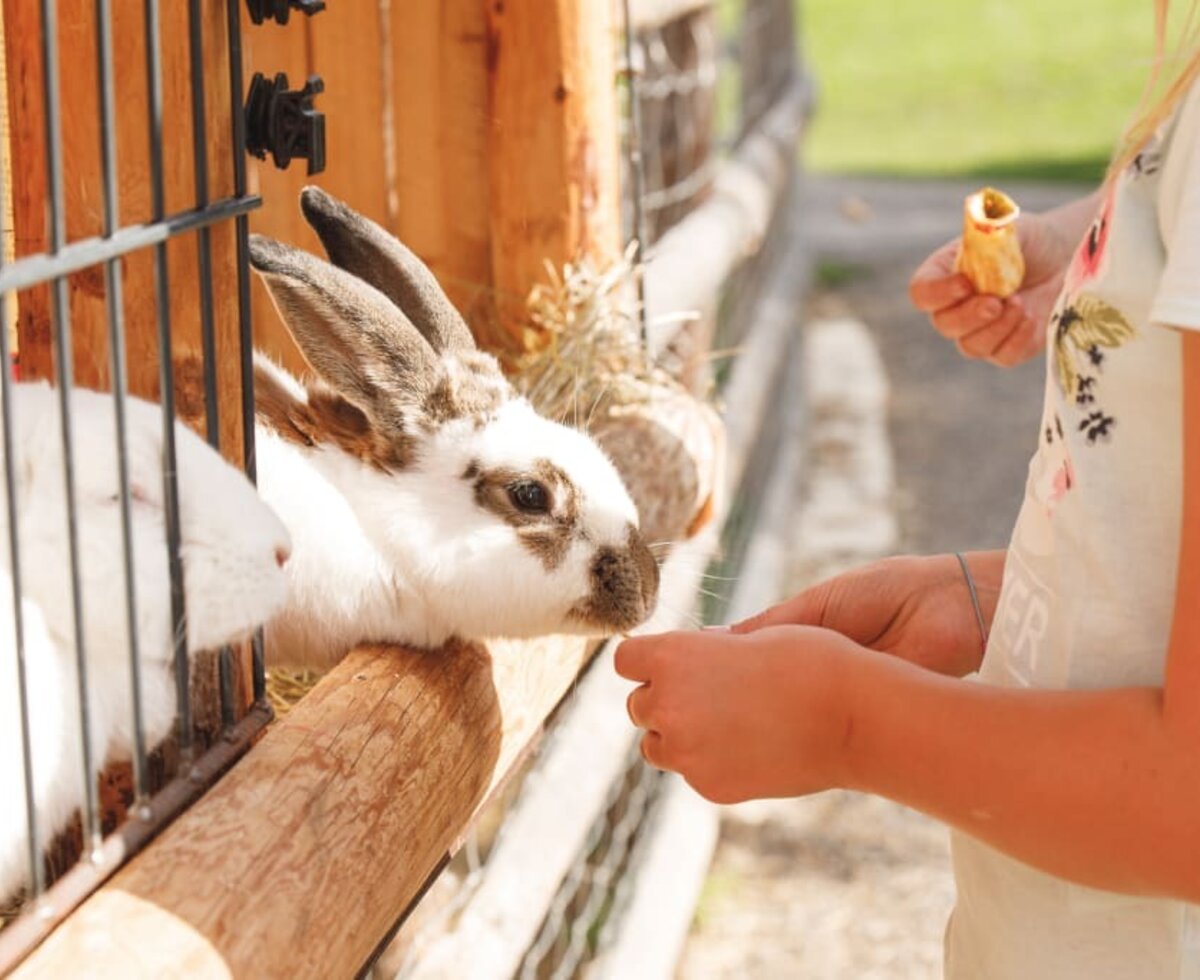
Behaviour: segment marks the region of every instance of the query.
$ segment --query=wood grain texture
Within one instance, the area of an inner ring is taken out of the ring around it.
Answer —
[[[587,254],[603,268],[618,258],[621,250],[614,21],[611,0],[546,0],[537,4],[489,0],[487,7],[489,99],[488,144],[493,283],[499,334],[488,342],[524,348],[537,344],[537,337],[528,335],[526,300],[531,287],[546,280],[546,262],[558,267]]]
[[[392,0],[390,5],[391,103],[395,174],[393,190],[395,233],[427,263],[453,302],[485,340],[491,318],[491,234],[488,204],[488,37],[484,4],[476,0]]]
[[[326,171],[309,177],[305,160],[294,160],[286,170],[279,170],[271,159],[251,162],[249,174],[252,192],[262,195],[264,206],[250,217],[252,230],[323,256],[322,246],[299,212],[299,192],[308,184],[319,185],[386,228],[394,227],[389,188],[391,134],[385,128],[391,93],[385,82],[390,70],[386,44],[389,1],[332,4],[313,19],[296,14],[283,26],[272,23],[254,26],[243,16],[244,34],[250,73],[261,72],[269,79],[284,71],[293,90],[302,87],[310,74],[321,75],[326,89],[314,102],[326,118]],[[305,374],[312,370],[295,345],[259,278],[255,276],[252,290],[256,345],[294,373]]]
[[[578,638],[549,638],[429,652],[380,647],[359,649],[344,660],[209,793],[88,901],[29,957],[15,977],[76,976],[83,965],[96,976],[161,977],[165,941],[179,964],[196,964],[203,976],[261,976],[264,964],[281,977],[351,976],[371,954],[447,852],[455,849],[477,811],[524,753],[589,656],[589,644]]]

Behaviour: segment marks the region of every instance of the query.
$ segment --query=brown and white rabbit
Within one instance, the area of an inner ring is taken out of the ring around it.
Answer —
[[[41,840],[45,843],[64,826],[83,800],[84,780],[57,392],[42,384],[20,384],[13,387],[14,453],[34,785]],[[282,566],[291,550],[287,531],[247,480],[191,431],[176,423],[181,539],[189,651],[212,649],[240,637],[269,618],[283,602],[287,585]],[[77,520],[91,735],[95,766],[129,757],[132,752],[132,702],[113,406],[110,396],[84,390],[71,392]],[[170,593],[161,469],[161,408],[131,397],[127,402],[127,434],[138,645],[141,667],[143,721],[147,745],[152,748],[168,734],[176,713]],[[0,808],[0,899],[24,884],[27,872],[23,775],[7,520],[0,483],[0,784],[9,795],[9,804]]]
[[[539,416],[510,386],[493,357],[478,350],[467,326],[422,262],[390,234],[315,187],[301,193],[301,210],[324,244],[330,262],[269,239],[251,236],[250,254],[289,330],[320,379],[302,383],[262,357],[255,369],[259,489],[290,529],[295,544],[288,603],[268,628],[270,662],[329,667],[357,643],[378,640],[433,647],[453,638],[525,637],[562,632],[602,635],[634,628],[650,614],[657,599],[658,568],[639,532],[637,511],[613,464],[589,436]]]

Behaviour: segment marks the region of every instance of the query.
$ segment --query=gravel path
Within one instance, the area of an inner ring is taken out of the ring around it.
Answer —
[[[1039,418],[1044,366],[1039,360],[1009,372],[965,361],[907,305],[905,286],[913,269],[932,249],[958,232],[959,201],[976,187],[956,182],[885,181],[827,178],[810,181],[806,200],[819,284],[808,308],[809,336],[822,336],[831,318],[860,320],[878,353],[890,392],[876,419],[861,389],[875,383],[845,372],[844,403],[830,411],[810,412],[807,484],[797,506],[797,585],[890,550],[925,553],[963,548],[1004,546],[1017,511]],[[941,938],[953,897],[945,830],[935,822],[888,801],[838,791],[798,801],[767,801],[725,809],[719,848],[678,974],[679,980],[782,978],[908,980],[940,976]],[[1005,187],[1027,210],[1040,210],[1082,193],[1082,188],[1013,185]],[[848,521],[846,509],[823,506],[830,480],[841,481],[832,497],[856,500],[863,518]],[[878,515],[881,480],[885,480],[889,521]],[[888,436],[879,448],[868,435],[882,425]],[[820,383],[818,397],[838,397]]]

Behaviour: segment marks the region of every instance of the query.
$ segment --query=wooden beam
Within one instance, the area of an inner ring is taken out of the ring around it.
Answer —
[[[392,144],[394,148],[395,180],[392,186],[394,232],[427,263],[456,306],[476,328],[492,321],[491,254],[488,175],[488,41],[485,5],[477,0],[391,0],[389,25]]]
[[[487,9],[489,102],[488,141],[493,286],[496,299],[497,331],[485,341],[511,350],[528,348],[537,338],[528,336],[526,300],[531,287],[546,280],[546,263],[558,267],[587,255],[603,267],[618,259],[621,251],[618,138],[615,75],[615,24],[611,0],[543,0],[537,4],[488,0]]]
[[[359,970],[447,853],[456,849],[475,814],[527,750],[589,656],[589,644],[575,637],[422,652],[380,647],[360,649],[346,658],[213,789],[90,899],[17,968],[16,977],[59,977],[88,973],[157,978],[169,954],[183,975],[252,976],[263,972],[296,977],[349,976]]]

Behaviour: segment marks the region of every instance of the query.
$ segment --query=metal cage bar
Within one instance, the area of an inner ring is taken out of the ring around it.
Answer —
[[[17,524],[16,482],[13,464],[12,400],[11,354],[7,325],[8,293],[0,291],[0,439],[3,447],[6,508],[6,517],[9,530],[9,554],[13,609],[15,662],[16,666],[23,776],[24,807],[27,830],[27,854],[31,886],[35,895],[41,895],[45,886],[35,797],[29,710],[30,701],[26,673],[24,620],[21,600],[22,584],[19,539]],[[7,146],[0,142],[0,201],[3,197],[4,156],[7,152]],[[0,248],[0,272],[4,264],[3,250]]]
[[[257,471],[254,414],[253,343],[249,267],[249,223],[247,214],[243,211],[235,220],[239,337],[241,364],[243,437],[243,467],[249,479],[257,485]],[[242,110],[241,95],[243,87],[239,0],[227,0],[228,29],[230,49],[230,83],[234,137],[233,143],[234,195],[239,198],[246,194],[247,188],[245,153],[245,117]],[[256,630],[251,641],[253,698],[256,704],[266,705],[266,677],[263,629]]]
[[[175,435],[175,411],[173,386],[168,259],[165,240],[155,246],[155,291],[159,349],[159,367],[163,429],[163,478],[173,631],[178,720],[177,731],[180,749],[185,757],[190,757],[193,745],[193,723],[189,689],[189,665],[187,647],[187,623],[180,546],[179,508]],[[158,0],[144,0],[150,155],[151,216],[154,221],[162,220],[165,212],[163,168],[161,60],[159,7]]]
[[[216,359],[211,258],[211,227],[205,226],[198,229],[198,253],[201,325],[205,391],[206,435],[210,445],[220,451],[219,412],[215,369]],[[192,107],[193,163],[197,210],[207,207],[209,197],[207,151],[207,129],[205,115],[205,90],[203,72],[203,45],[200,0],[189,0],[188,12]]]
[[[57,276],[52,281],[52,338],[57,380],[70,567],[71,590],[78,690],[84,789],[83,824],[86,850],[91,853],[98,849],[102,838],[97,789],[92,775],[95,771],[95,758],[91,741],[91,719],[79,555],[70,392],[74,381],[69,298],[65,276]],[[62,149],[57,7],[56,0],[41,0],[42,27],[43,86],[46,98],[45,128],[49,197],[50,250],[55,253],[65,244],[66,230]]]
[[[129,637],[130,677],[133,730],[133,775],[138,798],[142,802],[149,794],[142,702],[141,654],[137,629],[137,607],[132,536],[131,498],[128,465],[126,413],[127,376],[122,286],[119,259],[115,257],[105,262],[105,281],[112,389],[115,422],[126,604],[126,619]],[[96,41],[101,120],[101,150],[103,181],[103,224],[105,236],[112,236],[118,225],[117,157],[115,131],[115,90],[113,70],[111,0],[96,0]]]
[[[168,239],[248,213],[261,205],[261,198],[242,194],[212,203],[201,210],[184,211],[148,222],[123,228],[106,237],[93,237],[66,244],[55,252],[22,257],[0,268],[0,292],[14,292],[44,283],[56,277],[66,276],[118,256],[165,243]]]

